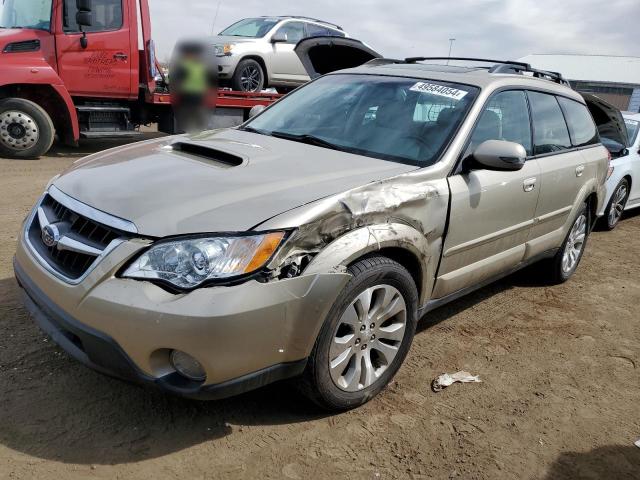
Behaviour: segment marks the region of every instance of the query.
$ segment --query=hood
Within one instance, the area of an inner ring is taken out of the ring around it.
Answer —
[[[357,67],[375,58],[382,58],[379,54],[360,41],[352,38],[346,38],[331,36],[315,37],[303,39],[296,45],[295,50],[310,78],[312,79],[331,72],[344,69]]]
[[[14,52],[31,52],[40,50],[40,42],[42,38],[50,36],[49,32],[41,30],[29,29],[0,29],[0,52],[5,52],[6,50],[10,50]]]
[[[605,146],[612,141],[617,143],[624,147],[629,146],[629,140],[627,130],[624,119],[619,109],[593,94],[581,93],[582,97],[584,98],[588,108],[591,113],[598,128],[599,133]]]
[[[54,181],[54,185],[68,195],[95,208],[135,223],[140,234],[157,237],[190,233],[245,231],[285,211],[333,194],[416,169],[416,167],[337,151],[234,129],[226,129],[190,136],[164,138],[117,148],[96,154],[79,161]]]

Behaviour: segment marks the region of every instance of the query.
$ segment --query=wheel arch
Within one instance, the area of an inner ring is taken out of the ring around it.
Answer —
[[[236,70],[240,63],[244,60],[253,60],[259,63],[263,71],[265,77],[264,79],[265,81],[264,88],[268,88],[271,78],[270,72],[267,68],[264,58],[259,55],[255,54],[247,54],[241,58],[236,66]]]
[[[437,262],[437,256],[433,251],[439,249],[439,245],[433,245],[428,242],[425,236],[412,227],[405,224],[384,224],[362,227],[348,232],[335,240],[325,247],[314,257],[305,270],[303,274],[324,273],[342,271],[355,262],[373,253],[385,256],[399,263],[407,269],[416,283],[420,306],[428,300],[433,284]]]
[[[0,86],[0,99],[11,98],[19,98],[31,101],[37,104],[46,111],[53,123],[56,131],[65,144],[75,145],[79,137],[79,129],[77,117],[73,103],[68,93],[64,87],[56,85],[42,84],[17,83]]]

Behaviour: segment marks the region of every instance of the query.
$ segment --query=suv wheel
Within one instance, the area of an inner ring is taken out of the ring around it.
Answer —
[[[415,331],[417,319],[417,288],[409,272],[397,262],[383,256],[370,256],[355,263],[347,269],[353,276],[335,302],[317,339],[302,381],[303,391],[309,398],[322,407],[331,410],[345,410],[362,405],[379,393],[391,380],[402,364],[410,347]]]
[[[258,92],[264,89],[265,83],[265,74],[260,64],[256,61],[252,59],[246,59],[239,62],[237,66],[231,81],[232,87],[234,90],[251,92]]]
[[[562,245],[551,262],[551,279],[553,283],[562,283],[568,280],[574,273],[581,259],[585,249],[589,233],[589,212],[586,204],[583,204],[574,221]]]
[[[625,208],[629,195],[629,184],[627,179],[623,178],[614,191],[613,195],[612,195],[602,220],[603,226],[608,230],[613,230],[619,222]]]
[[[18,98],[8,98],[0,101],[0,157],[4,157],[20,159],[33,159],[45,154],[50,148],[54,139],[54,125],[47,112],[34,102]]]

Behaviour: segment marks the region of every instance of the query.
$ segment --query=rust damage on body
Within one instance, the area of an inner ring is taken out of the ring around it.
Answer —
[[[293,277],[302,274],[331,273],[345,273],[348,265],[365,254],[386,249],[402,249],[411,253],[419,265],[423,285],[417,285],[423,300],[430,290],[436,268],[431,260],[439,258],[448,206],[448,187],[445,179],[421,179],[417,172],[379,181],[326,198],[286,213],[280,218],[267,222],[269,226],[278,227],[290,225],[299,225],[267,267],[271,278]]]

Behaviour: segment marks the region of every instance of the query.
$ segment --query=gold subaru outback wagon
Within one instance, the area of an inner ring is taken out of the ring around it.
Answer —
[[[587,104],[558,74],[534,70],[526,64],[471,62],[465,66],[437,65],[430,59],[411,58],[404,61],[376,59],[361,66],[324,75],[299,88],[237,128],[157,139],[90,155],[52,180],[24,223],[15,259],[15,271],[26,305],[41,328],[78,361],[107,374],[152,385],[188,397],[219,399],[294,376],[310,398],[325,408],[337,410],[359,406],[379,393],[398,371],[409,350],[418,320],[432,309],[533,262],[544,260],[549,282],[565,282],[576,270],[601,204],[609,159]]]

